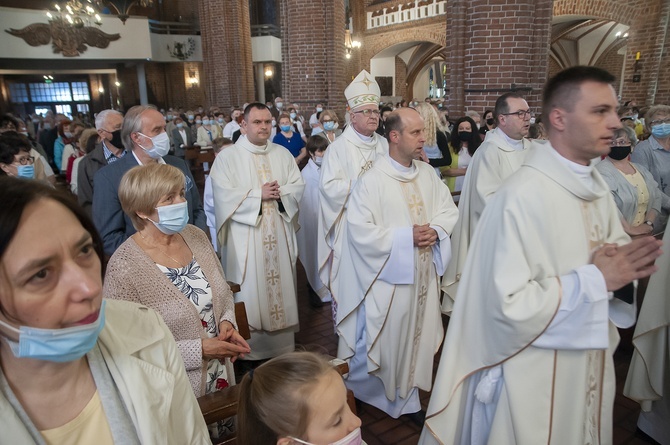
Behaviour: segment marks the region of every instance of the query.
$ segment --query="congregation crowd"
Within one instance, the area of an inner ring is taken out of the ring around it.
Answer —
[[[602,69],[577,66],[558,73],[544,86],[542,110],[532,110],[521,93],[505,92],[490,108],[451,119],[445,98],[381,104],[379,85],[363,70],[344,91],[347,107],[345,114],[318,104],[309,112],[283,100],[190,110],[137,105],[124,112],[103,109],[92,117],[55,115],[0,117],[0,442],[49,444],[76,443],[206,443],[236,434],[238,444],[362,444],[361,422],[347,405],[347,393],[395,418],[406,416],[423,426],[420,444],[462,444],[613,443],[614,354],[619,340],[617,329],[636,325],[636,348],[624,392],[643,407],[638,426],[660,443],[670,443],[670,370],[667,350],[670,255],[661,248],[670,209],[670,106],[620,103],[612,86],[615,77]],[[310,306],[331,305],[339,357],[349,364],[343,379],[323,356],[294,350],[298,327],[297,259],[306,270]],[[241,374],[238,416],[206,425],[195,398],[234,387]],[[194,176],[193,152],[213,154],[203,185]],[[251,336],[241,336],[233,305],[243,301]],[[649,282],[640,313],[637,280]],[[419,390],[432,391],[427,411],[421,409]],[[436,376],[432,363],[443,348]],[[442,314],[450,316],[445,334]]]

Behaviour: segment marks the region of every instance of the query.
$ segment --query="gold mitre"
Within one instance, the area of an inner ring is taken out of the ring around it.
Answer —
[[[371,104],[378,105],[380,100],[380,89],[378,84],[366,70],[362,70],[344,91],[345,96],[350,107],[353,110],[361,106]]]

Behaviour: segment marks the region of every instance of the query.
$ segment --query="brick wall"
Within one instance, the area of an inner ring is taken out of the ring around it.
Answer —
[[[615,46],[606,53],[602,55],[594,65],[595,66],[606,70],[616,77],[616,79],[613,85],[618,95],[620,92],[620,83],[622,66],[624,61],[624,56],[618,53],[620,48],[625,45],[625,41],[620,44]]]
[[[249,8],[248,0],[227,0],[223,3],[219,0],[202,0],[198,2],[203,49],[204,71],[201,76],[201,84],[207,99],[203,105],[206,107],[216,105],[227,108],[236,105],[240,106],[245,102],[252,102],[255,97],[251,47]]]
[[[313,110],[315,103],[323,103],[325,107],[335,109],[341,116],[345,106],[343,91],[347,84],[347,61],[345,57],[344,38],[345,14],[343,1],[321,0],[280,0],[280,24],[282,35],[282,91],[284,102],[298,103],[303,111]]]
[[[406,79],[407,75],[407,66],[402,58],[395,56],[395,96],[400,96],[409,100],[410,99],[406,97],[407,93]]]

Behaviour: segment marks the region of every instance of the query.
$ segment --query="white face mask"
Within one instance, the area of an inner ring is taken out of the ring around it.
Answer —
[[[323,159],[323,157],[321,156],[315,156],[313,159],[314,163],[318,166],[321,167]]]
[[[330,443],[329,445],[359,445],[363,444],[362,438],[361,431],[360,427],[353,431],[343,438],[335,442]],[[291,439],[299,443],[306,445],[313,445],[312,443],[308,442],[295,438],[291,437]]]
[[[168,154],[170,146],[170,141],[166,131],[154,137],[150,137],[138,132],[138,134],[150,139],[152,142],[153,146],[149,148],[145,148],[145,147],[138,143],[138,144],[151,158],[156,159],[160,158]]]

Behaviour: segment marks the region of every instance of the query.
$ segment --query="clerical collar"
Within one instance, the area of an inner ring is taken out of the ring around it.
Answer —
[[[355,133],[362,141],[367,142],[372,142],[374,137],[374,133],[370,136],[365,136],[360,133],[357,131],[355,129],[352,124],[352,129]]]
[[[515,150],[523,150],[523,140],[517,140],[509,137],[505,132],[500,129],[500,134],[507,143]]]
[[[593,164],[585,165],[579,164],[568,159],[564,157],[559,153],[552,147],[551,151],[554,155],[556,157],[577,176],[580,181],[590,189],[592,189],[594,185],[594,182],[592,174],[593,168]]]
[[[410,173],[414,171],[416,167],[415,167],[413,161],[412,164],[408,167],[407,167],[399,163],[395,160],[389,155],[388,158],[392,166],[398,171],[402,173]]]

